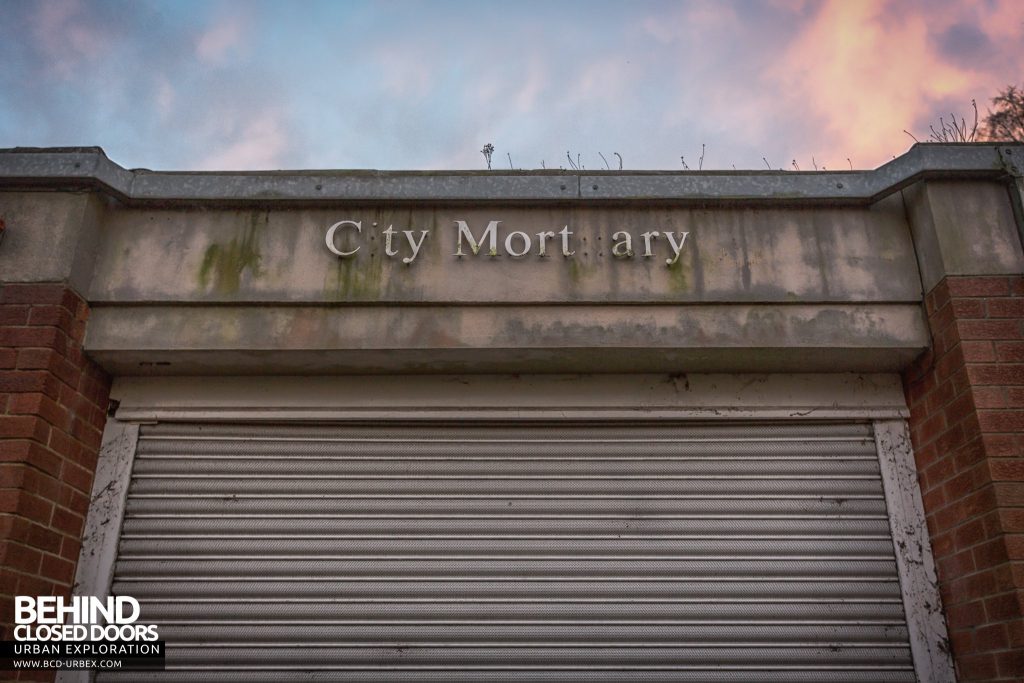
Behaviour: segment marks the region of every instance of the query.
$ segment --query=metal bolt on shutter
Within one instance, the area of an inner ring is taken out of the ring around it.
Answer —
[[[159,424],[141,428],[112,591],[139,599],[144,623],[156,623],[167,645],[167,672],[121,674],[127,680],[187,680],[686,681],[915,681],[875,444],[869,424],[461,423],[355,425]]]

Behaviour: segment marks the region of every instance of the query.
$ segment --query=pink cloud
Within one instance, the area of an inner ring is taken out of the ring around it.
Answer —
[[[221,18],[200,35],[196,43],[196,56],[205,63],[221,63],[231,49],[240,44],[244,35],[246,22],[239,15],[228,15]]]
[[[264,111],[256,114],[254,118],[238,122],[228,127],[232,130],[224,144],[203,158],[197,165],[198,170],[269,170],[281,168],[284,158],[290,147],[290,139],[281,111]]]
[[[821,134],[809,140],[793,154],[808,155],[826,146],[840,157],[853,156],[861,166],[876,166],[902,151],[912,142],[901,130],[913,127],[918,120],[937,119],[939,103],[962,101],[961,111],[967,112],[971,98],[995,93],[1007,77],[970,64],[956,63],[940,53],[935,36],[958,21],[970,21],[996,37],[1007,25],[1016,26],[1018,41],[1024,14],[1024,3],[1003,3],[987,10],[984,6],[947,5],[943,7],[898,5],[878,0],[855,2],[832,0],[823,5],[778,59],[765,70],[766,79],[779,87],[779,98],[791,108],[802,107],[825,127]],[[1011,63],[1020,60],[1019,42],[1007,55],[1009,72],[1016,72]]]
[[[83,65],[100,57],[106,52],[110,43],[110,37],[105,29],[90,21],[91,15],[79,0],[47,0],[36,5],[34,14],[29,19],[36,48],[43,54],[47,69],[53,75],[62,79],[70,79]]]

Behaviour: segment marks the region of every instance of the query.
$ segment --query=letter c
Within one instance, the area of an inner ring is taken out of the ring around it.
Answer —
[[[361,247],[358,246],[354,249],[347,252],[339,250],[335,244],[334,240],[336,231],[341,227],[347,225],[355,227],[357,233],[361,233],[361,221],[342,220],[336,223],[329,228],[326,234],[326,245],[331,252],[341,257],[349,257],[354,255]]]

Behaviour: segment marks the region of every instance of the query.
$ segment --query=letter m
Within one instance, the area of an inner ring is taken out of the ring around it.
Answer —
[[[456,256],[463,256],[463,236],[467,239],[470,248],[474,255],[478,254],[482,245],[485,240],[489,240],[489,253],[494,257],[497,253],[497,227],[501,221],[490,221],[487,227],[484,231],[479,242],[475,239],[466,221],[456,220],[455,222],[458,227],[458,238]]]

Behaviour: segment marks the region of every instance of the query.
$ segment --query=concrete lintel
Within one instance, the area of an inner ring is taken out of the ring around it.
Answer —
[[[570,305],[481,307],[403,307],[169,306],[97,307],[93,310],[85,346],[89,355],[114,374],[266,373],[285,374],[405,372],[608,372],[779,371],[896,371],[928,346],[928,336],[920,307],[912,304],[851,305],[743,305],[574,307]]]
[[[185,419],[325,419],[344,417],[384,416],[435,417],[452,414],[496,416],[550,414],[569,417],[581,412],[591,415],[627,415],[636,420],[638,410],[649,418],[656,413],[687,415],[735,416],[735,410],[763,416],[768,411],[796,419],[822,416],[822,412],[845,416],[882,413],[895,418],[907,413],[899,374],[681,374],[626,375],[457,375],[434,377],[407,375],[368,378],[364,376],[307,377],[219,377],[215,382],[203,377],[118,377],[110,395],[119,402],[118,420]]]
[[[467,202],[586,201],[660,200],[706,202],[805,202],[870,204],[926,176],[1003,178],[1015,175],[1004,159],[1024,156],[1024,146],[1001,146],[990,144],[918,144],[905,154],[876,170],[843,172],[789,172],[783,171],[699,172],[621,171],[572,173],[548,171],[393,172],[387,171],[309,171],[213,173],[129,171],[110,161],[100,148],[0,149],[0,183],[52,185],[76,183],[97,186],[122,200],[136,202],[214,202],[237,203],[362,201]]]

